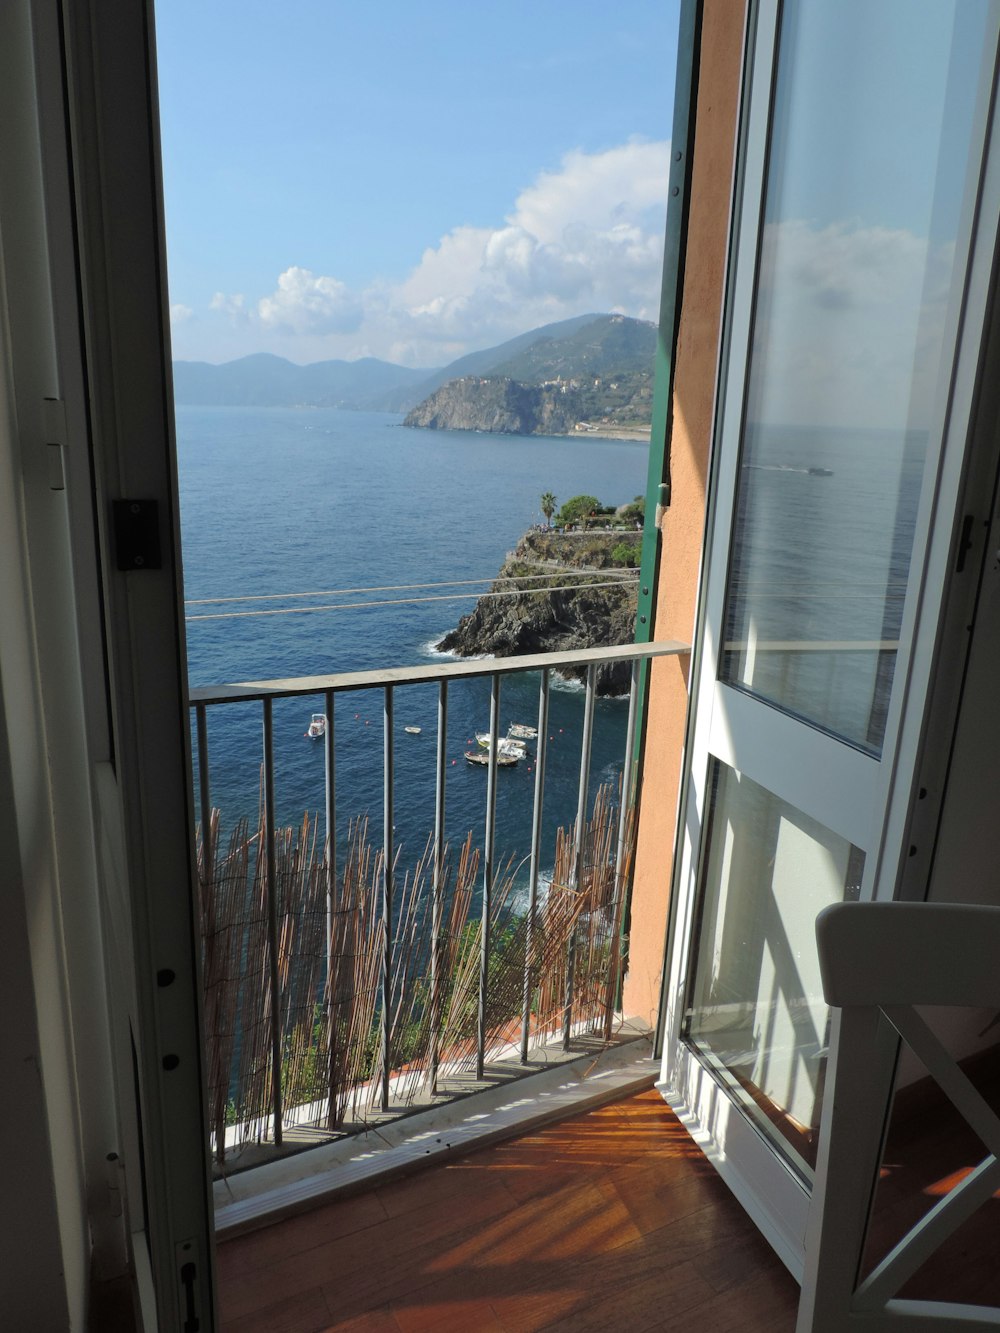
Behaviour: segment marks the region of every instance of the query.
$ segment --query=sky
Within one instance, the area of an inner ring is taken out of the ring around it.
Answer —
[[[582,313],[616,311],[655,321],[658,315],[679,0],[483,0],[416,5],[393,0],[363,5],[332,0],[160,0],[156,15],[173,357],[220,362],[264,350],[300,363],[371,355],[409,366],[437,366],[540,325]]]

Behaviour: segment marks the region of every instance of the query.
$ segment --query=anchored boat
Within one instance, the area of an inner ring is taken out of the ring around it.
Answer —
[[[478,750],[465,752],[465,758],[472,766],[488,767],[490,762],[490,755],[487,751]],[[521,754],[505,753],[502,749],[498,749],[496,761],[498,767],[513,767],[519,762]]]
[[[513,755],[518,759],[526,756],[526,743],[521,740],[513,739],[509,737],[500,737],[498,744],[498,755]],[[491,738],[489,733],[482,733],[476,732],[476,739],[480,748],[488,752],[491,747]]]
[[[521,723],[511,723],[508,729],[508,738],[526,741],[536,739],[538,734],[537,728]]]

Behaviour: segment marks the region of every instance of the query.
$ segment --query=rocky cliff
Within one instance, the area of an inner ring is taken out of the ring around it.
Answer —
[[[534,532],[526,534],[504,562],[490,591],[510,595],[481,597],[472,611],[436,647],[465,656],[492,654],[500,657],[634,642],[637,574],[623,565],[623,546],[638,555],[642,535],[636,532],[614,531],[606,533],[574,533]],[[597,688],[600,695],[618,695],[628,691],[631,672],[628,662],[603,665],[598,671]],[[562,674],[582,681],[586,668],[569,668]]]
[[[471,375],[448,381],[410,411],[403,422],[404,426],[451,430],[472,430],[502,434],[535,435],[564,435],[589,432],[629,436],[648,434],[652,399],[652,377],[649,370],[615,375],[607,379],[596,375],[531,384],[514,378]]]
[[[403,425],[433,429],[474,430],[505,434],[564,434],[573,430],[581,415],[578,393],[568,390],[564,393],[554,386],[536,386],[509,379],[496,379],[468,376],[446,383],[406,415]]]

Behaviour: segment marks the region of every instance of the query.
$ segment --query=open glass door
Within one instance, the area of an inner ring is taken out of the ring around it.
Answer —
[[[908,797],[913,760],[908,728],[924,707],[923,662],[933,636],[945,565],[933,552],[950,538],[974,384],[980,342],[997,216],[986,165],[1000,11],[987,0],[761,2],[752,13],[703,589],[666,1005],[663,1090],[793,1272],[798,1273],[823,1093],[828,1024],[815,957],[814,922],[819,909],[838,900],[892,895],[900,853],[898,834],[886,834],[890,809]]]

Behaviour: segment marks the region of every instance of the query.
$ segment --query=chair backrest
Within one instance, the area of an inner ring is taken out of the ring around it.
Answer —
[[[1000,1122],[913,1006],[1000,1006],[1000,907],[937,904],[847,903],[828,907],[817,920],[817,938],[825,998],[834,1010],[816,1175],[806,1240],[806,1259],[796,1333],[842,1333],[856,1327],[869,1333],[1000,1328],[1000,1309],[943,1302],[900,1300],[896,1293],[948,1236],[1000,1187]],[[907,1043],[989,1150],[983,1161],[932,1208],[862,1281],[860,1273],[866,1234],[880,1168],[899,1038]]]

